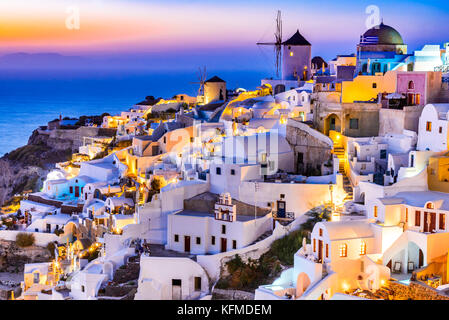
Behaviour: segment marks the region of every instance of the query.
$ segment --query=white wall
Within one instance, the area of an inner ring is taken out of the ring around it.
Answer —
[[[196,262],[188,258],[151,257],[142,255],[140,262],[140,271],[138,283],[138,289],[134,300],[172,300],[172,280],[177,279],[181,280],[181,292],[183,300],[189,300],[201,298],[209,293],[209,282],[208,277],[204,269]],[[201,277],[201,291],[195,291],[195,277]]]

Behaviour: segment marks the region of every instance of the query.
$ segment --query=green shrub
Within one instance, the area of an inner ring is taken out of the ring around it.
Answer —
[[[54,242],[49,242],[46,247],[50,254],[52,258],[55,258],[55,250],[56,246]]]
[[[284,237],[277,240],[273,242],[269,251],[269,254],[275,256],[279,259],[282,264],[287,265],[293,265],[294,254],[302,247],[302,239],[306,236],[304,231],[300,230],[297,230],[290,233]]]
[[[28,247],[34,245],[35,241],[35,238],[33,234],[29,233],[18,233],[16,237],[16,244],[20,247]]]

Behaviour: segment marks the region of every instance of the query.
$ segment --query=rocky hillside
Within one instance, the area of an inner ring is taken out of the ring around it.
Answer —
[[[72,152],[78,152],[78,148],[82,143],[83,138],[89,136],[111,136],[115,134],[115,130],[110,130],[93,127],[78,127],[80,128],[67,130],[61,129],[57,129],[50,131],[35,130],[29,138],[28,144],[4,155],[0,160],[0,205],[2,205],[12,196],[25,190],[31,190],[35,191],[40,189],[47,173],[55,167],[55,163],[70,160]]]

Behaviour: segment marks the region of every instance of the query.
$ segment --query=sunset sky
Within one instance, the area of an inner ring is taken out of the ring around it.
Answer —
[[[355,46],[365,29],[366,7],[373,4],[378,6],[385,24],[391,25],[399,31],[409,46],[409,51],[417,49],[426,44],[440,44],[449,41],[449,1],[444,0],[432,1],[407,1],[403,0],[389,1],[327,1],[283,0],[279,1],[259,0],[240,1],[236,0],[221,1],[207,0],[185,1],[178,0],[150,1],[137,0],[0,0],[0,55],[15,52],[56,52],[69,55],[103,56],[108,55],[124,56],[139,54],[167,54],[175,56],[183,55],[183,59],[196,54],[219,54],[224,64],[231,63],[236,54],[246,57],[245,63],[249,63],[254,53],[263,56],[253,64],[261,63],[271,51],[260,51],[254,43],[272,40],[275,24],[276,9],[282,10],[285,40],[298,29],[312,44],[313,55],[322,55],[327,60],[337,55],[355,52]],[[66,21],[77,9],[80,14],[80,28],[71,30],[66,27]]]

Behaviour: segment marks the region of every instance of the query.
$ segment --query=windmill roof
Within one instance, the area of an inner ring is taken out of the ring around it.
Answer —
[[[304,46],[308,45],[308,46],[312,45],[299,33],[299,30],[297,30],[295,34],[289,39],[284,42],[283,41],[283,45],[289,45]]]
[[[204,82],[226,82],[217,76],[215,76],[206,81]]]

